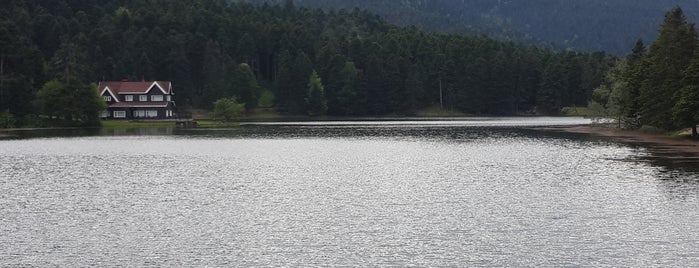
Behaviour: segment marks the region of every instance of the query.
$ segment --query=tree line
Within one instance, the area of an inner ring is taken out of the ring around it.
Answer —
[[[470,114],[508,115],[519,114],[556,114],[564,106],[586,106],[594,88],[601,84],[613,60],[602,52],[586,53],[571,51],[556,51],[496,40],[483,36],[472,37],[456,34],[429,33],[413,27],[398,27],[387,23],[379,16],[359,9],[330,11],[296,7],[292,0],[280,5],[256,5],[218,0],[150,0],[146,1],[118,0],[58,0],[54,1],[8,0],[0,4],[0,110],[13,114],[20,121],[37,114],[37,93],[47,82],[56,81],[83,86],[106,80],[172,80],[179,107],[212,108],[214,101],[235,96],[249,110],[259,106],[272,106],[279,112],[289,114],[323,114],[343,116],[410,115],[422,108],[436,105]]]
[[[665,15],[664,21],[660,28],[658,37],[647,48],[640,39],[629,55],[611,68],[603,85],[594,91],[592,106],[619,120],[623,127],[634,129],[645,128],[665,131],[692,127],[695,138],[698,134],[696,126],[699,122],[699,48],[699,40],[694,24],[688,23],[683,11],[680,7],[676,7]]]

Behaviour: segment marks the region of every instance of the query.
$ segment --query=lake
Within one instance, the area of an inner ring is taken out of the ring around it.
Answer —
[[[599,137],[537,130],[533,127],[590,123],[582,118],[473,118],[464,119],[259,123],[246,124],[237,129],[205,130],[152,129],[85,131],[70,130],[13,132],[0,141],[0,267],[13,266],[337,266],[476,266],[495,267],[510,266],[547,267],[576,266],[599,267],[695,266],[699,260],[699,163],[656,153],[650,148]]]

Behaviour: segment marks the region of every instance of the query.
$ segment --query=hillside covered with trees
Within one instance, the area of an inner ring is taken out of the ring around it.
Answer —
[[[470,114],[506,115],[528,113],[557,114],[563,106],[586,106],[594,88],[601,84],[611,61],[604,53],[559,52],[487,38],[425,32],[414,27],[405,28],[393,26],[374,14],[356,9],[325,12],[319,9],[298,8],[290,1],[282,5],[257,5],[213,0],[147,0],[143,1],[117,0],[59,0],[53,1],[9,0],[0,2],[0,111],[6,111],[18,118],[20,124],[31,124],[31,116],[45,115],[60,107],[36,107],[48,103],[85,103],[76,89],[104,80],[172,80],[179,107],[211,108],[216,100],[235,96],[251,110],[261,102],[287,114],[371,115],[410,115],[420,108],[442,104],[446,108]],[[36,98],[52,94],[36,94],[51,81],[63,83],[63,91],[48,102]]]
[[[553,48],[571,48],[583,51],[603,51],[615,55],[626,55],[634,41],[640,38],[647,41],[653,40],[657,35],[657,27],[662,21],[662,15],[677,5],[682,6],[690,19],[699,19],[699,2],[692,0],[633,0],[539,0],[517,1],[465,0],[295,0],[298,5],[331,9],[350,9],[357,7],[377,13],[390,22],[405,26],[414,25],[422,29],[439,32],[463,33],[473,35],[484,34],[502,40],[509,40]],[[238,0],[254,3],[282,3],[287,0]]]

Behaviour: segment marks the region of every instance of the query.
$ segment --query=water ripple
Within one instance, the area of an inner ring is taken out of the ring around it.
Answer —
[[[656,164],[654,152],[597,139],[550,136],[509,128],[450,127],[391,126],[387,129],[376,128],[353,135],[347,128],[282,126],[255,127],[226,134],[179,136],[108,136],[0,141],[0,266],[409,266],[584,266],[603,267],[626,266],[691,266],[699,262],[699,178],[694,170]],[[269,134],[277,128],[281,134]]]

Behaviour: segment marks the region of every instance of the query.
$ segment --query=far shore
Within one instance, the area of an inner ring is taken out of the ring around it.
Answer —
[[[646,145],[658,150],[669,152],[689,153],[699,155],[699,141],[688,139],[690,138],[676,137],[660,134],[650,134],[638,131],[625,130],[609,126],[598,126],[590,125],[588,126],[556,127],[552,128],[541,128],[544,130],[557,131],[571,133],[587,134],[613,138],[622,142]]]

